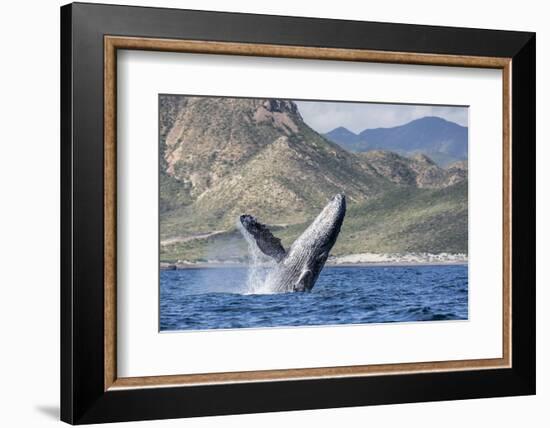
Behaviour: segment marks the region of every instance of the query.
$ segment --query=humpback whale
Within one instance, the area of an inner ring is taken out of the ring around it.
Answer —
[[[298,292],[311,291],[320,273],[339,234],[346,213],[346,203],[344,194],[336,194],[321,212],[302,234],[298,237],[287,251],[283,247],[280,239],[273,235],[266,225],[262,224],[253,216],[246,214],[240,216],[240,221],[246,232],[252,236],[261,252],[275,260],[277,265],[267,274],[266,283],[269,289],[275,292]]]

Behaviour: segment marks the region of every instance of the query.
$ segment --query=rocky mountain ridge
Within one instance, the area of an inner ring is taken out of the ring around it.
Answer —
[[[410,158],[399,155],[393,152],[376,150],[357,154],[362,158],[366,160],[378,173],[393,182],[402,185],[415,186],[419,188],[443,188],[460,182],[467,179],[467,162],[461,161],[456,162],[445,168],[439,166],[427,156],[423,154],[417,154]]]
[[[376,252],[377,246],[391,252],[402,248],[433,252],[429,247],[438,234],[451,232],[450,240],[454,243],[441,249],[465,252],[466,242],[463,231],[445,226],[445,215],[432,224],[433,232],[429,237],[420,237],[416,244],[410,239],[414,234],[406,229],[430,220],[430,216],[460,205],[462,213],[467,195],[467,187],[454,188],[468,179],[465,165],[442,169],[427,157],[410,158],[387,152],[351,153],[311,129],[303,120],[295,103],[290,100],[176,96],[163,94],[159,99],[160,117],[160,174],[161,242],[161,260],[194,260],[205,257],[214,247],[218,249],[237,240],[239,249],[232,252],[242,255],[242,243],[235,234],[235,218],[244,213],[253,214],[276,229],[288,246],[335,193],[345,193],[350,207],[339,242],[342,252]],[[370,221],[365,222],[372,208],[388,215],[388,220],[376,214],[378,231],[366,240],[363,235],[373,231]],[[402,213],[412,208],[416,213],[409,219],[403,218],[399,224],[389,220],[397,206]],[[396,235],[385,248],[381,243],[384,222],[388,225],[387,234],[395,230]],[[433,198],[425,208],[414,204],[415,197],[428,199]],[[441,204],[446,193],[453,196]]]
[[[441,166],[445,167],[452,163],[467,159],[468,143],[468,128],[439,117],[428,116],[411,121],[403,125],[387,128],[381,128],[365,129],[357,134],[343,127],[338,127],[323,135],[330,140],[340,145],[347,150],[354,152],[366,152],[374,150],[392,151],[405,156],[410,156],[420,153],[425,154]]]

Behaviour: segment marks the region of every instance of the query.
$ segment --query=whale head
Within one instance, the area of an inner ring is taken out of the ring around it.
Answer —
[[[286,256],[281,263],[282,267],[278,275],[279,289],[286,289],[290,291],[310,291],[313,287],[338,237],[346,212],[346,200],[344,194],[337,194],[332,199],[302,234],[293,243]]]
[[[340,231],[346,211],[346,200],[344,194],[337,194],[332,199],[296,241],[293,243],[289,253],[296,252],[310,254],[308,258],[314,257],[317,258],[325,254],[328,258],[328,253],[332,248],[335,243]]]

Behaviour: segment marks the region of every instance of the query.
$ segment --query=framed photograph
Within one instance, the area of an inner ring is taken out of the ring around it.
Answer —
[[[535,394],[535,37],[534,33],[87,4],[76,4],[61,7],[61,178],[62,205],[61,360],[61,419],[75,424]]]

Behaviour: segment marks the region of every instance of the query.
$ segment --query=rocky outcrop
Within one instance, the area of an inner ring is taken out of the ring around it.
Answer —
[[[359,154],[359,156],[377,171],[381,175],[393,182],[400,185],[413,186],[420,188],[442,188],[456,184],[467,179],[467,162],[463,161],[453,164],[447,168],[441,168],[432,160],[424,154],[417,154],[410,158],[402,156],[392,152],[384,151],[371,151]]]

